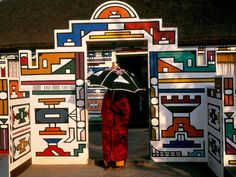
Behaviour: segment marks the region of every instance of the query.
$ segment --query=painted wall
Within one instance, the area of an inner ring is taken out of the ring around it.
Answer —
[[[150,98],[151,114],[151,129],[152,133],[151,142],[151,156],[154,161],[207,161],[207,124],[206,95],[206,87],[214,84],[215,68],[215,49],[206,49],[204,55],[205,65],[197,65],[198,49],[181,49],[177,47],[177,28],[162,28],[162,19],[140,19],[132,7],[120,2],[106,2],[96,9],[90,21],[70,21],[69,29],[59,30],[55,30],[55,49],[36,51],[36,56],[33,62],[29,51],[20,51],[19,55],[21,62],[21,83],[23,87],[32,90],[32,99],[34,103],[31,107],[32,115],[36,119],[32,120],[33,128],[33,139],[38,142],[37,146],[32,145],[33,153],[33,163],[59,163],[58,158],[67,159],[74,157],[68,163],[84,163],[88,157],[88,144],[87,135],[88,117],[86,117],[86,101],[90,102],[92,99],[86,100],[85,81],[87,74],[86,72],[89,68],[89,74],[93,73],[99,67],[94,67],[90,62],[92,57],[94,64],[96,59],[96,52],[88,51],[87,43],[98,43],[113,41],[126,41],[126,42],[143,40],[147,41],[147,52],[149,63]],[[115,60],[116,50],[113,55],[108,52],[99,59],[104,62],[106,56],[107,58],[105,66]],[[75,154],[74,151],[79,149],[80,153]],[[55,158],[45,158],[52,155]],[[91,102],[87,108],[91,109]],[[59,119],[53,119],[59,116]]]
[[[19,82],[19,68],[18,55],[3,54],[5,55],[0,55],[0,64],[1,72],[0,87],[1,91],[0,92],[1,96],[0,103],[0,139],[0,156],[2,164],[1,169],[1,173],[4,177],[9,176],[14,173],[14,170],[31,159],[31,122],[30,117],[30,96],[29,92],[21,89]]]
[[[84,80],[85,78],[84,52],[58,52],[53,50],[37,51],[33,59],[31,51],[19,51],[21,78],[21,83],[23,88],[31,90],[31,103],[32,101],[31,110],[33,119],[32,120],[32,139],[35,143],[32,144],[32,160],[33,164],[86,164],[88,159],[88,144],[87,113],[85,107],[85,101],[86,97]]]
[[[18,56],[19,62],[11,62],[10,58],[0,60],[1,73],[0,102],[0,131],[5,141],[1,141],[0,152],[10,155],[10,171],[32,156],[32,164],[87,164],[89,157],[88,120],[100,114],[101,103],[105,89],[90,87],[85,78],[97,71],[111,66],[116,60],[116,55],[132,55],[143,54],[147,55],[148,69],[148,82],[150,114],[150,130],[151,134],[150,145],[150,157],[157,162],[209,162],[209,166],[216,167],[220,164],[229,165],[235,165],[234,150],[235,138],[232,115],[234,105],[231,101],[225,102],[233,97],[231,88],[231,92],[226,89],[224,100],[224,104],[220,101],[213,98],[207,102],[207,87],[212,86],[219,87],[215,84],[216,68],[216,52],[214,48],[207,48],[201,52],[196,48],[178,48],[178,41],[177,28],[163,28],[161,19],[140,19],[134,9],[125,3],[117,1],[109,1],[97,7],[90,20],[69,21],[69,29],[54,30],[55,44],[53,49],[38,50],[33,54],[28,50],[20,50]],[[147,47],[141,51],[129,48],[122,50],[115,48],[109,48],[109,44],[115,43],[120,45],[120,42],[129,44],[145,42]],[[225,111],[221,123],[217,117],[217,122],[210,121],[216,115],[221,118],[221,110]],[[213,149],[221,144],[227,144],[225,153],[219,149]],[[100,49],[89,48],[90,44],[100,45]],[[16,65],[20,72],[15,71]],[[215,90],[217,97],[219,89]],[[105,43],[107,47],[101,48]],[[219,137],[214,136],[219,132]],[[221,136],[225,132],[225,136]]]
[[[236,165],[236,141],[235,111],[236,107],[235,106],[235,76],[229,75],[227,76],[218,76],[215,80],[215,85],[213,88],[209,88],[207,93],[208,97],[208,147],[208,163],[211,168],[217,176],[222,177],[224,176],[224,167],[228,166],[232,167]]]
[[[206,87],[214,84],[215,68],[215,52],[213,48],[205,51],[206,66],[197,66],[197,50],[184,50],[176,50],[160,52],[158,51],[150,53],[150,82],[151,86],[150,90],[151,104],[151,123],[152,127],[151,150],[151,156],[154,161],[200,161],[202,162],[207,161],[207,123],[206,96]]]

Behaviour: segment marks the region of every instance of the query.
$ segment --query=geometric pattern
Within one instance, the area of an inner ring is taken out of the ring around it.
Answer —
[[[13,146],[14,150],[13,155],[14,153],[13,157],[13,161],[15,161],[29,153],[30,153],[31,149],[30,142],[31,141],[30,138],[30,132],[28,132],[20,136],[13,138]]]
[[[0,119],[0,154],[7,154],[9,153],[8,149],[9,151],[9,127],[7,121],[7,119]]]
[[[212,156],[213,157],[214,157],[216,161],[220,164],[222,163],[221,155],[222,151],[222,148],[221,141],[216,137],[210,133],[208,135],[208,151]]]
[[[215,105],[211,103],[208,103],[208,125],[217,130],[218,131],[220,131],[221,124],[220,119],[220,112],[222,111],[219,106]]]

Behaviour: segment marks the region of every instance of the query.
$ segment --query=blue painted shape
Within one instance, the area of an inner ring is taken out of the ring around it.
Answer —
[[[102,53],[102,57],[111,57],[112,56],[112,52],[110,51],[103,51]]]
[[[43,138],[48,144],[53,143],[53,144],[57,144],[59,142],[61,142],[59,141],[63,138]]]
[[[68,123],[68,108],[36,108],[35,111],[36,124],[53,123]]]
[[[96,57],[96,52],[88,52],[87,55],[88,58],[92,57]]]
[[[170,141],[170,144],[163,144],[163,148],[201,148],[201,144],[195,144],[194,141],[190,140],[186,140],[182,141],[177,140],[175,141]]]
[[[88,68],[88,72],[92,72],[95,73],[106,69],[108,67],[90,67],[92,68]]]
[[[150,74],[151,78],[157,78],[158,74],[157,67],[157,52],[150,52]]]
[[[108,24],[106,23],[94,23],[92,24],[86,23],[82,24],[72,24],[72,32],[66,33],[57,33],[57,46],[59,47],[63,47],[65,42],[68,40],[66,39],[71,39],[75,44],[75,46],[81,46],[81,40],[82,36],[81,35],[81,31],[83,31],[84,35],[85,35],[92,31],[103,31],[108,30]]]
[[[205,157],[205,150],[194,150],[191,154],[189,151],[188,156],[191,157]]]

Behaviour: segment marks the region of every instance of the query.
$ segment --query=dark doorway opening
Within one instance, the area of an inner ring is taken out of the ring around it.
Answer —
[[[149,124],[148,95],[148,64],[147,55],[118,55],[117,58],[117,62],[120,67],[124,69],[129,71],[135,75],[137,79],[146,90],[142,91],[139,91],[135,93],[128,93],[128,99],[129,97],[131,111],[129,125],[130,128],[148,128]]]
[[[120,67],[125,69],[133,73],[146,90],[134,94],[129,92],[128,97],[130,101],[131,110],[131,114],[129,123],[128,138],[128,161],[132,161],[143,160],[150,158],[149,153],[149,140],[150,135],[149,130],[149,107],[148,84],[148,69],[147,42],[146,40],[140,41],[107,41],[99,43],[98,42],[88,43],[88,50],[99,50],[110,49],[116,51],[116,56],[117,62]],[[101,125],[101,121],[94,123],[89,122],[89,157],[96,161],[100,161],[103,159],[102,150]],[[131,54],[132,55],[127,55],[127,51]]]

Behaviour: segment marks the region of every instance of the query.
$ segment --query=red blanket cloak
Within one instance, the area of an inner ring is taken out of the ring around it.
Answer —
[[[130,108],[128,100],[125,96],[117,100],[110,101],[112,100],[112,93],[109,92],[105,94],[102,106],[102,112],[101,110],[102,118],[102,135],[103,155],[103,159],[107,161],[122,161],[127,159],[128,155],[128,127]]]

